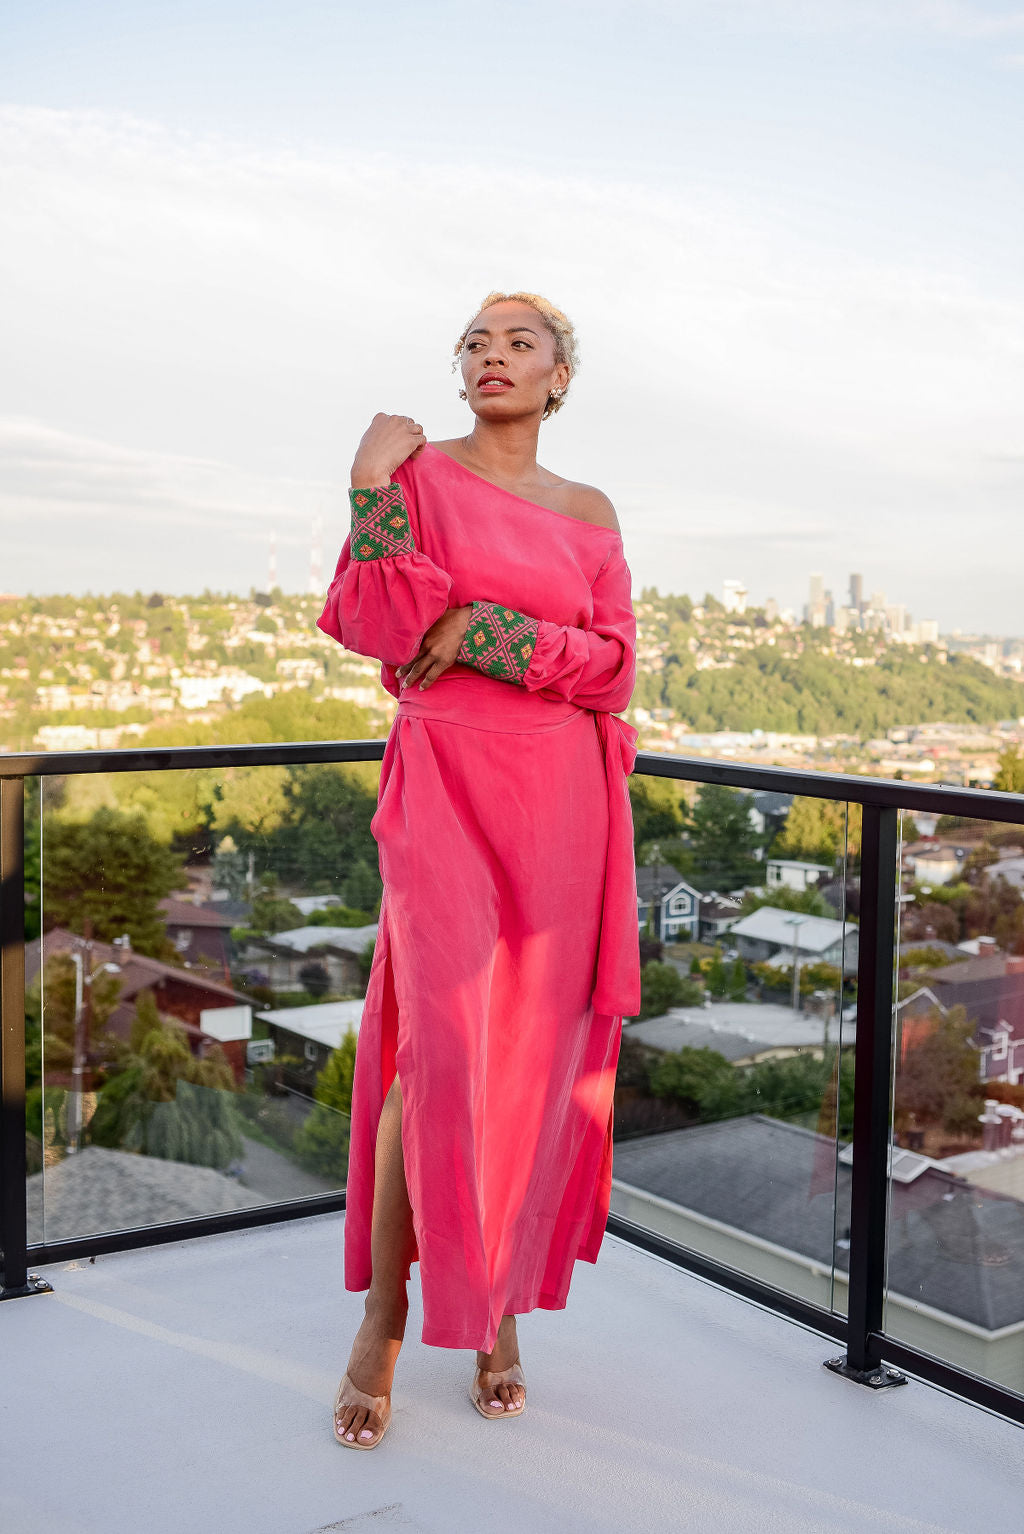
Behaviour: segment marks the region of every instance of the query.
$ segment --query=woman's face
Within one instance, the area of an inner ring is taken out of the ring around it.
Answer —
[[[555,360],[555,341],[537,312],[530,306],[518,301],[495,304],[485,309],[474,319],[466,336],[461,357],[462,374],[470,408],[483,420],[497,421],[544,413],[552,389],[566,387],[570,378],[568,366]]]

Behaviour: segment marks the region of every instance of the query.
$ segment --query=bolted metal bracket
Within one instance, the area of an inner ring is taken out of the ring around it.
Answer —
[[[908,1376],[882,1363],[870,1370],[858,1370],[849,1365],[846,1355],[823,1361],[823,1366],[836,1374],[873,1389],[884,1389],[909,1383]]]
[[[0,1301],[17,1298],[25,1297],[35,1294],[53,1293],[52,1285],[39,1275],[29,1273],[25,1285],[8,1287],[0,1285]]]

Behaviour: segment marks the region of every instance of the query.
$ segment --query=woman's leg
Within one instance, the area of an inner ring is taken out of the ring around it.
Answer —
[[[416,1247],[402,1151],[402,1096],[397,1075],[386,1097],[378,1126],[374,1167],[374,1194],[371,1229],[372,1281],[365,1301],[365,1316],[354,1341],[347,1369],[353,1385],[364,1393],[377,1395],[389,1393],[404,1333],[408,1308],[407,1275]],[[351,1405],[338,1414],[339,1430],[353,1439],[364,1430],[372,1438],[380,1426],[375,1414]]]
[[[476,1359],[478,1368],[490,1371],[502,1371],[519,1361],[519,1355],[515,1315],[505,1315],[500,1324],[494,1349],[488,1354],[477,1351]],[[506,1410],[513,1410],[519,1407],[526,1394],[518,1383],[499,1384],[490,1398],[483,1401],[484,1407],[496,1416]]]

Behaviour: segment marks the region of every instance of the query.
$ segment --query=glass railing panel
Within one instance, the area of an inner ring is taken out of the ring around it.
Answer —
[[[694,786],[635,775],[632,780],[643,976],[642,1014],[625,1022],[616,1091],[613,1211],[676,1242],[824,1308],[845,1311],[849,1224],[849,1165],[842,1154],[852,1132],[853,1047],[855,1034],[860,817],[855,805],[775,794],[748,794],[712,785]]]
[[[266,1205],[345,1187],[352,1072],[381,891],[370,821],[376,804],[377,764],[319,764],[42,778],[28,830],[35,847],[38,889],[26,953],[28,1034],[29,1242],[33,1244]]]
[[[892,1094],[894,1148],[890,1181],[885,1331],[902,1341],[1016,1391],[1024,1392],[1024,828],[999,822],[902,815],[899,881],[900,912]]]

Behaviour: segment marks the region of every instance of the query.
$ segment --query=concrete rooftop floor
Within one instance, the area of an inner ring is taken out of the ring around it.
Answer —
[[[1024,1436],[1018,1427],[920,1382],[878,1394],[836,1377],[821,1365],[839,1346],[609,1236],[597,1266],[578,1265],[566,1312],[537,1312],[519,1322],[530,1403],[522,1420],[489,1424],[466,1399],[472,1356],[421,1345],[417,1298],[396,1380],[393,1423],[379,1450],[356,1454],[334,1443],[330,1407],[363,1302],[341,1284],[342,1215],[325,1216],[43,1268],[56,1293],[0,1303],[0,1528],[10,1534],[290,1534],[490,1531],[563,1534],[576,1531],[685,1530],[802,1534],[827,1530],[962,1534],[1018,1527],[1024,1500]]]

